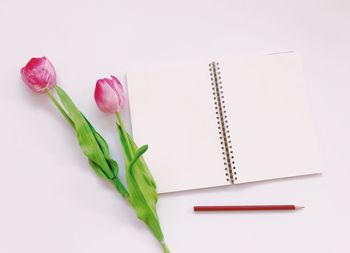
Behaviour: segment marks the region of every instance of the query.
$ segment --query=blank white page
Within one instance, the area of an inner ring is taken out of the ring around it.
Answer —
[[[239,183],[308,174],[319,173],[322,165],[306,95],[301,67],[298,57],[295,53],[281,53],[276,54],[232,60],[220,60],[221,72],[224,88],[226,109],[228,117],[237,175],[235,183]]]
[[[225,170],[216,119],[215,108],[211,86],[208,63],[161,67],[141,70],[135,70],[127,74],[127,79],[129,95],[133,135],[138,145],[149,144],[149,149],[144,156],[157,183],[157,191],[160,193],[210,187],[229,184],[226,180]]]

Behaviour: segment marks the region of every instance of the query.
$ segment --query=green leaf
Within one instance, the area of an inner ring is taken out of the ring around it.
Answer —
[[[157,239],[162,243],[164,239],[156,209],[156,205],[158,200],[158,195],[156,191],[156,184],[142,156],[149,146],[145,145],[139,148],[138,148],[128,133],[124,135],[122,133],[121,127],[117,124],[118,131],[124,151],[127,154],[131,155],[132,159],[128,164],[126,170],[126,178],[128,189],[130,203],[135,210],[138,217],[140,219],[149,227]],[[126,137],[131,145],[132,150],[128,150],[126,143]]]
[[[148,145],[143,145],[141,148],[137,149],[132,160],[131,161],[129,165],[131,167],[135,166],[134,165],[141,156],[147,151],[148,147]]]
[[[128,144],[127,146],[126,140],[121,127],[118,123],[117,125],[117,128],[118,134],[120,138],[121,145],[122,145],[125,158],[125,159],[127,163],[132,159],[132,155],[133,151],[128,149]]]
[[[156,183],[150,171],[149,170],[147,165],[143,157],[140,157],[139,162],[143,168],[144,180],[146,180],[148,184],[150,184],[155,190],[156,188]],[[129,139],[134,154],[138,149],[138,147],[137,146],[129,134],[127,134],[127,138]]]
[[[57,86],[55,88],[58,95],[71,120],[73,121],[79,144],[84,154],[88,157],[90,165],[96,172],[99,176],[104,177],[103,175],[109,179],[113,179],[116,175],[115,175],[105,157],[106,148],[107,145],[101,136],[95,131],[91,129],[92,126],[88,122],[70,98],[63,89]],[[102,171],[98,171],[99,168]]]
[[[118,165],[116,161],[110,158],[110,153],[109,148],[107,143],[104,139],[95,129],[83,114],[82,115],[88,124],[94,136],[100,147],[109,166],[112,170],[115,176],[117,176],[119,171],[119,169]]]
[[[104,179],[108,180],[109,178],[108,177],[101,169],[96,163],[89,159],[88,160],[88,161],[90,165],[90,166],[95,172],[95,173],[103,179]]]

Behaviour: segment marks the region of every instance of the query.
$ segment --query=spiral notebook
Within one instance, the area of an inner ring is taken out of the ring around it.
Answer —
[[[149,144],[149,150],[145,153],[145,158],[156,181],[159,193],[187,190],[234,184],[319,173],[322,165],[310,111],[299,57],[293,52],[266,55],[243,57],[232,59],[220,59],[208,62],[156,67],[134,70],[127,74],[127,79],[133,136],[138,144]]]

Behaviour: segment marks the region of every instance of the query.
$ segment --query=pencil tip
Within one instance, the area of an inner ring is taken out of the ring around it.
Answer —
[[[296,210],[306,208],[303,206],[295,206],[295,208]]]

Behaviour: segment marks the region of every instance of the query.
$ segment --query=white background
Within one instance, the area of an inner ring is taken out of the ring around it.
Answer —
[[[325,164],[323,175],[241,185],[234,187],[210,189],[164,195],[160,197],[158,210],[166,240],[173,253],[182,252],[349,252],[350,204],[350,167],[350,101],[350,2],[345,0],[313,1],[225,1],[221,0],[203,1],[87,1],[20,1],[0,0],[0,94],[1,128],[0,207],[0,252],[9,253],[32,252],[85,252],[161,252],[158,243],[111,186],[96,177],[89,167],[77,144],[72,131],[45,95],[34,95],[22,84],[18,71],[32,56],[47,55],[56,67],[59,81],[98,129],[109,141],[113,154],[122,167],[123,161],[113,123],[115,119],[98,111],[93,100],[93,89],[96,79],[112,73],[123,79],[128,68],[152,64],[177,63],[219,56],[231,56],[236,54],[277,52],[293,49],[299,51],[303,60],[312,110]],[[296,212],[194,214],[191,207],[195,204],[276,204],[293,203],[307,206],[304,210]]]

